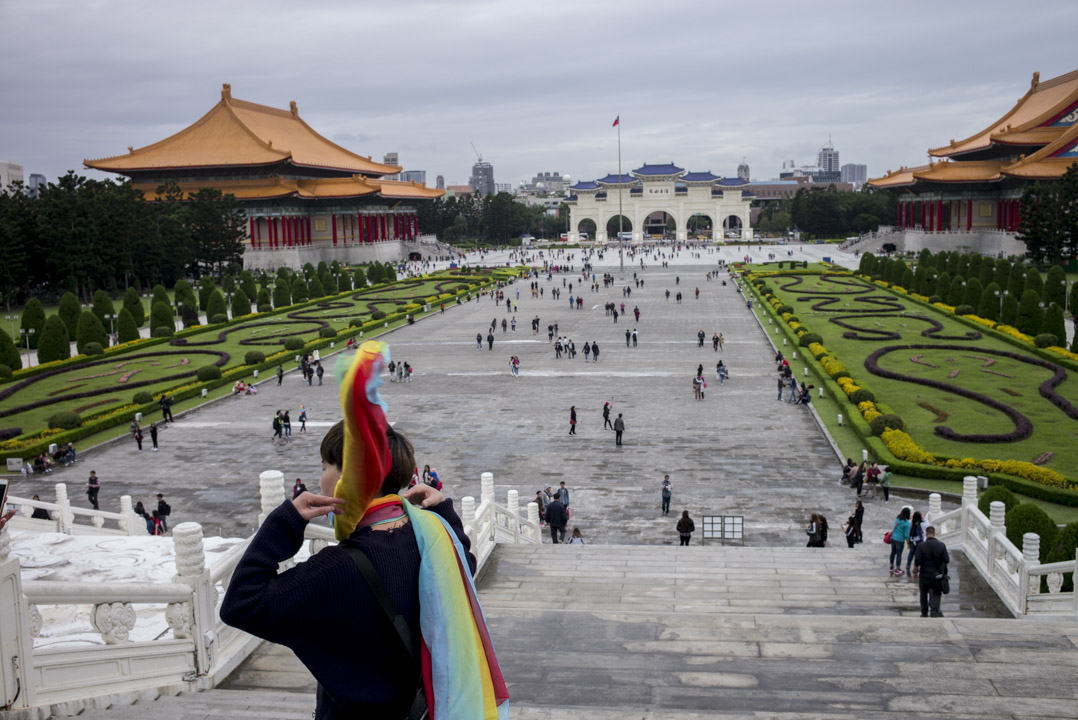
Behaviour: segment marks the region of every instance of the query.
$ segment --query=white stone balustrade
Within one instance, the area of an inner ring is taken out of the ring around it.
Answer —
[[[279,471],[272,470],[261,473],[259,477],[261,510],[258,521],[260,527],[264,522],[266,517],[285,500],[284,475]]]

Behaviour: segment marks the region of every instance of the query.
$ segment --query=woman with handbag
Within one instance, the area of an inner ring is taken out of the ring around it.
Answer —
[[[889,574],[893,576],[900,576],[905,574],[902,565],[902,557],[905,545],[910,536],[911,525],[909,508],[903,508],[896,518],[892,529],[884,538],[891,545],[890,560],[890,569]]]
[[[689,546],[692,532],[696,529],[693,520],[690,518],[688,510],[684,510],[682,517],[677,523],[676,528],[679,534],[681,546]]]

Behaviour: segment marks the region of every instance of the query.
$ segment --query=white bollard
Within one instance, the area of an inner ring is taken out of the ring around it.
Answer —
[[[462,515],[462,524],[467,525],[471,525],[474,531],[476,503],[474,498],[470,496],[466,496],[461,499]]]
[[[173,540],[175,552],[175,561],[177,576],[188,577],[200,575],[205,569],[205,556],[203,546],[203,532],[200,524],[193,522],[184,522],[172,528]]]
[[[838,425],[841,426],[843,425],[843,417],[842,413],[839,413],[837,417]]]
[[[208,396],[208,389],[204,388],[201,391],[201,397],[205,398],[206,397]]]
[[[481,493],[480,502],[487,502],[491,505],[493,505],[495,501],[494,492],[494,485],[493,474],[489,472],[485,472],[481,474]]]
[[[67,492],[67,488],[65,483],[56,483],[55,488],[56,503],[60,506],[57,519],[58,525],[57,532],[69,533],[74,520],[73,514],[71,510],[71,504]]]
[[[141,522],[142,518],[135,514],[133,508],[132,499],[130,495],[124,495],[120,497],[121,513],[126,517],[121,523],[121,527],[126,530],[128,536],[142,535],[145,531],[145,525]]]
[[[335,348],[335,342],[332,342],[331,340],[330,347],[331,349]]]
[[[821,385],[818,389],[818,397],[821,398],[823,397],[823,388]]]
[[[808,377],[808,368],[806,367],[807,368],[803,368],[803,375],[804,377]]]
[[[866,449],[862,449],[862,457],[863,461],[868,461],[869,457],[868,456],[868,450]]]
[[[793,350],[792,355],[792,359],[796,360],[797,356],[797,352]]]
[[[526,512],[529,523],[533,524],[537,530],[536,534],[531,538],[533,542],[538,543],[540,542],[540,535],[537,533],[540,526],[540,520],[538,508],[538,504],[533,501],[527,504]]]
[[[256,368],[253,372],[253,377],[257,379],[259,376],[259,370],[257,369]]]
[[[1024,533],[1023,538],[1022,552],[1024,562],[1028,565],[1040,564],[1040,536],[1036,533]],[[1035,593],[1039,588],[1039,583],[1033,582],[1030,587],[1030,592]]]
[[[267,516],[285,500],[284,477],[280,471],[271,470],[261,473],[259,477],[260,498],[262,511],[258,519],[258,525],[261,526]]]
[[[965,507],[976,507],[978,498],[977,489],[977,478],[973,476],[965,476],[963,480],[963,490],[962,505]]]
[[[143,415],[141,412],[137,412],[134,419],[135,419],[136,423],[142,424],[141,423],[143,417]]]
[[[785,338],[783,338],[783,345],[786,346],[787,344],[787,339]]]
[[[940,493],[931,493],[929,496],[929,518],[928,516],[929,525],[937,517],[942,514],[942,499]],[[941,531],[938,527],[936,531]]]
[[[1004,503],[1000,501],[993,501],[990,505],[990,520],[992,531],[1005,533],[1005,519],[1006,507]]]

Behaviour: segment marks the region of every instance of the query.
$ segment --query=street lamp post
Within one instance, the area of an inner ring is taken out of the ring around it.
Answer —
[[[103,316],[110,321],[110,338],[114,338],[115,334],[114,320],[117,316],[114,314],[109,314],[107,313]],[[116,344],[115,341],[114,339],[114,344]]]
[[[27,357],[27,367],[31,367],[30,344],[31,336],[36,333],[36,329],[31,327],[32,328],[20,329],[20,332],[25,338]]]
[[[14,325],[14,321],[17,316],[15,315],[5,315],[5,319],[9,320],[11,328],[11,337],[14,339],[16,336]]]

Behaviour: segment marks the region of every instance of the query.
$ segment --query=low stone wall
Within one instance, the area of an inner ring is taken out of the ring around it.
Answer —
[[[952,251],[959,250],[997,257],[1001,254],[1005,257],[1014,255],[1023,257],[1026,252],[1025,244],[1018,240],[1015,234],[997,231],[928,233],[914,230],[907,230],[898,249],[917,253],[926,248],[935,253],[943,250]]]
[[[425,248],[413,243],[406,243],[399,241],[389,241],[370,244],[330,245],[314,245],[268,250],[247,248],[244,253],[243,260],[244,269],[274,271],[281,266],[299,270],[307,263],[317,266],[320,261],[331,264],[334,260],[346,265],[371,263],[376,261],[396,263],[407,258],[407,254],[415,249],[422,253]]]

